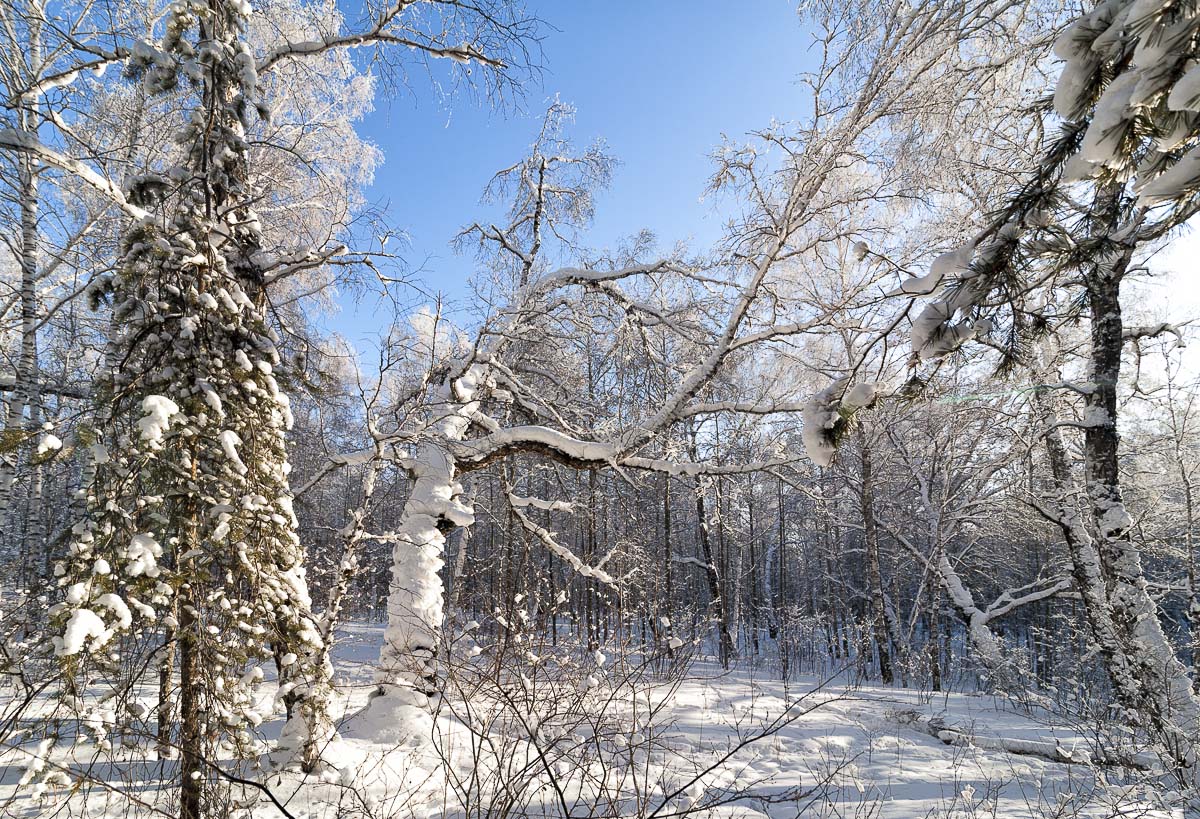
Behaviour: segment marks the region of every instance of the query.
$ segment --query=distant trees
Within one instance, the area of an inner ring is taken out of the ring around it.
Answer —
[[[503,459],[528,454],[587,473],[591,498],[597,472],[611,469],[663,473],[677,478],[742,473],[788,461],[779,457],[752,464],[720,464],[692,445],[691,459],[660,454],[658,441],[676,424],[702,424],[723,414],[772,415],[788,406],[757,389],[724,399],[712,394],[731,366],[756,348],[819,326],[820,318],[757,326],[756,317],[791,240],[804,217],[801,201],[784,199],[785,216],[763,235],[755,252],[710,276],[694,272],[679,261],[624,259],[623,263],[551,268],[544,237],[567,237],[588,219],[595,185],[604,182],[608,160],[594,150],[576,156],[558,133],[561,107],[555,106],[531,156],[497,179],[516,181],[509,228],[475,225],[465,234],[478,236],[498,269],[511,277],[499,285],[511,292],[470,343],[434,316],[417,328],[431,364],[405,398],[418,403],[421,412],[388,410],[408,423],[393,429],[372,423],[379,456],[391,459],[411,474],[411,489],[398,528],[383,538],[395,544],[387,629],[370,725],[420,724],[421,710],[440,693],[436,668],[443,614],[442,568],[447,535],[475,520],[460,477]],[[689,350],[665,396],[621,418],[599,390],[590,348],[599,342],[609,354],[647,355],[647,347],[659,339]],[[515,523],[536,543],[582,575],[613,587],[616,582],[591,547],[585,546],[586,563],[534,517],[539,512],[570,511],[579,501],[524,496],[506,466],[499,489]],[[718,606],[722,595],[711,555],[705,564]],[[589,541],[594,544],[594,509],[588,503]],[[703,496],[696,495],[702,527],[707,527]]]

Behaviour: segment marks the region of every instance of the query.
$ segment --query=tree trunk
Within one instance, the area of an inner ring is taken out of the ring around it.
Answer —
[[[1192,692],[1192,682],[1161,627],[1156,606],[1148,592],[1139,552],[1129,537],[1130,517],[1125,509],[1120,485],[1117,419],[1117,393],[1123,341],[1120,283],[1131,256],[1124,251],[1119,257],[1096,265],[1086,278],[1091,315],[1091,389],[1086,396],[1085,479],[1100,560],[1095,572],[1088,566],[1083,580],[1095,586],[1095,593],[1085,597],[1100,646],[1109,662],[1109,673],[1124,704],[1138,711],[1148,723],[1147,727],[1179,767],[1178,775],[1193,782],[1197,780],[1196,744],[1200,731],[1200,704]]]
[[[1186,519],[1187,527],[1185,539],[1189,597],[1189,634],[1192,644],[1193,690],[1200,696],[1200,584],[1197,569],[1198,560],[1197,547],[1194,541],[1194,505],[1192,488],[1185,476]]]
[[[759,655],[759,617],[760,609],[758,593],[760,580],[759,575],[758,557],[756,546],[755,509],[754,505],[753,478],[749,478],[747,482],[747,505],[749,564],[748,575],[747,604],[749,611],[748,618],[752,649],[755,656]]]
[[[986,613],[978,608],[971,593],[963,583],[946,551],[946,545],[938,533],[934,556],[931,560],[942,587],[946,592],[950,601],[961,617],[967,629],[967,634],[973,654],[987,672],[992,687],[1007,691],[1014,682],[1014,670],[1009,660],[1005,657],[1001,640],[989,625]]]
[[[1051,512],[1065,538],[1091,634],[1101,654],[1117,701],[1139,718],[1164,757],[1171,761],[1180,780],[1196,782],[1196,738],[1200,733],[1200,709],[1186,668],[1178,659],[1161,626],[1143,574],[1140,553],[1129,538],[1130,518],[1123,505],[1119,476],[1117,417],[1117,393],[1123,341],[1119,284],[1132,255],[1126,250],[1089,270],[1086,280],[1091,315],[1091,381],[1086,397],[1084,444],[1088,508],[1086,521],[1073,501],[1077,494],[1066,447],[1052,402],[1043,390],[1034,394],[1047,426],[1045,441],[1055,488],[1055,507]]]
[[[158,694],[156,752],[159,759],[168,759],[176,756],[172,744],[172,728],[175,721],[173,690],[177,630],[169,627],[164,630],[164,643],[160,649],[159,664],[159,689]],[[172,610],[173,615],[177,610],[174,606]]]
[[[332,636],[340,620],[346,597],[359,569],[359,554],[361,545],[367,534],[365,524],[370,511],[379,474],[382,470],[382,447],[376,445],[376,457],[364,467],[359,504],[352,510],[350,522],[338,533],[342,536],[342,551],[337,573],[329,592],[325,609],[318,621],[318,628],[323,639],[326,662],[332,646]]]
[[[929,626],[927,638],[927,651],[930,671],[931,687],[932,691],[942,691],[941,659],[938,642],[941,625],[939,616],[940,596],[935,590],[930,596],[929,619]]]
[[[703,482],[698,478],[695,493],[695,503],[698,526],[698,536],[705,565],[705,572],[710,594],[710,600],[718,626],[718,657],[723,667],[728,668],[734,656],[735,651],[733,642],[726,626],[727,620],[725,603],[722,593],[722,584],[711,543],[710,530],[707,515]]]
[[[673,584],[673,539],[671,501],[671,479],[669,474],[663,474],[663,526],[664,560],[663,565],[664,595],[658,602],[660,611],[672,611],[675,603]],[[654,629],[663,627],[663,636],[666,641],[668,655],[673,659],[675,655],[673,623],[668,614],[659,616],[665,618],[665,623],[661,620],[654,624]]]
[[[27,448],[40,427],[37,340],[38,304],[37,287],[40,254],[38,162],[31,154],[23,153],[17,157],[20,219],[20,349],[12,398],[6,404],[5,435],[0,450],[0,525],[4,524],[11,507],[19,453]],[[18,128],[37,137],[40,95],[35,91],[23,97],[17,107]],[[41,27],[33,16],[30,20],[26,58],[32,76],[41,72]],[[45,516],[36,512],[29,517],[30,528],[24,545],[41,546]],[[38,562],[30,554],[21,571]]]
[[[199,690],[202,685],[197,630],[200,626],[196,618],[193,598],[189,590],[184,590],[179,601],[179,625],[178,632],[180,661],[180,747],[181,751],[180,772],[180,819],[202,819],[202,797],[204,789],[203,748],[204,734]]]
[[[584,562],[588,565],[594,564],[597,547],[596,507],[597,503],[597,490],[596,486],[597,474],[595,469],[588,469],[588,502],[587,525],[584,555]],[[599,616],[597,595],[594,582],[589,578],[583,578],[588,647],[591,652],[598,649]]]
[[[673,572],[673,542],[670,475],[663,475],[663,515],[664,537],[664,561],[663,572],[665,601],[668,608],[674,604]]]
[[[457,480],[457,465],[446,444],[462,439],[476,406],[472,398],[484,371],[478,364],[456,380],[439,387],[438,404],[433,407],[428,439],[420,444],[408,469],[413,479],[396,532],[389,538],[394,542],[391,580],[387,604],[387,622],[376,675],[376,688],[361,720],[356,720],[355,734],[387,741],[399,732],[409,735],[430,725],[429,709],[440,693],[437,659],[443,624],[444,591],[441,576],[447,534],[457,527],[474,523],[473,511],[461,501],[461,486]]]
[[[716,483],[717,541],[719,561],[719,575],[722,581],[722,597],[725,617],[722,626],[736,652],[741,622],[741,549],[732,549],[727,536],[726,513],[728,506],[725,488],[724,476],[717,475]]]
[[[866,437],[860,425],[858,434],[861,465],[861,482],[859,495],[860,509],[864,527],[864,538],[867,557],[871,624],[878,655],[881,680],[886,685],[893,685],[894,679],[889,648],[889,639],[879,554],[878,530],[874,514],[874,491],[873,464]]]
[[[1200,695],[1200,590],[1197,569],[1198,556],[1195,540],[1195,495],[1192,477],[1188,469],[1184,448],[1184,443],[1189,432],[1187,420],[1190,416],[1190,405],[1182,421],[1176,405],[1178,400],[1171,372],[1168,368],[1167,393],[1168,410],[1174,446],[1174,457],[1184,495],[1184,558],[1187,572],[1188,620],[1193,680],[1193,690]]]
[[[778,523],[776,554],[776,577],[772,597],[773,618],[771,624],[772,638],[778,638],[785,619],[786,585],[786,514],[783,478],[778,478],[777,483],[777,507]]]

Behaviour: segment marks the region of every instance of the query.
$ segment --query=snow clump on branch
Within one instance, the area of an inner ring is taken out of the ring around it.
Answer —
[[[873,382],[862,382],[847,388],[848,380],[843,377],[816,394],[805,404],[802,413],[803,424],[802,439],[809,458],[818,466],[827,467],[832,463],[838,441],[848,428],[854,416],[859,410],[872,406],[883,393],[883,385]]]

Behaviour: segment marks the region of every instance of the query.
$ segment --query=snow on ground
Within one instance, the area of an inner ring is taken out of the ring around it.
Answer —
[[[617,659],[587,657],[588,674],[555,675],[541,672],[538,660],[498,687],[484,655],[454,676],[450,694],[436,718],[414,726],[392,726],[386,746],[355,737],[367,734],[380,738],[379,727],[342,721],[343,740],[326,754],[333,769],[302,780],[294,773],[267,775],[272,799],[250,787],[240,793],[247,810],[230,810],[227,816],[278,817],[609,816],[701,816],[781,819],[785,817],[1181,817],[1153,809],[1140,789],[1101,783],[1093,767],[1045,759],[1086,759],[1088,747],[1077,729],[990,696],[833,684],[807,678],[786,685],[758,670],[721,671],[720,667],[696,661],[682,682],[634,675]],[[27,754],[8,749],[0,760],[0,816],[122,816],[129,792],[137,802],[127,815],[154,816],[154,806],[170,811],[172,763],[138,758],[91,768],[92,782],[18,785],[29,768]],[[344,630],[336,652],[339,689],[347,715],[358,713],[368,696],[382,628],[360,624]],[[96,748],[78,748],[71,763],[61,751],[51,753],[52,762],[85,770]],[[1016,754],[999,748],[1003,745],[1041,755]]]

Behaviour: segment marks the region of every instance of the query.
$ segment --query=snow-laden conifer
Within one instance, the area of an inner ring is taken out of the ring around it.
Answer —
[[[254,668],[275,656],[291,717],[282,744],[312,764],[333,734],[323,709],[330,679],[321,636],[312,618],[289,483],[285,434],[292,421],[289,403],[275,375],[280,360],[266,316],[267,293],[260,265],[261,231],[248,181],[246,130],[254,116],[268,113],[257,99],[252,59],[243,38],[249,8],[231,0],[179,0],[171,6],[161,42],[140,44],[135,63],[152,93],[188,85],[195,106],[176,139],[187,151],[184,165],[136,180],[129,195],[154,214],[131,223],[124,236],[122,265],[95,295],[111,300],[115,327],[106,372],[97,390],[101,418],[109,419],[92,454],[96,471],[88,492],[88,516],[74,527],[69,557],[58,570],[66,596],[55,612],[55,651],[73,672],[118,650],[122,631],[141,637],[165,633],[168,652],[179,646],[180,728],[171,740],[183,757],[181,816],[198,816],[218,742],[241,744],[264,718],[254,690],[263,676]]]

